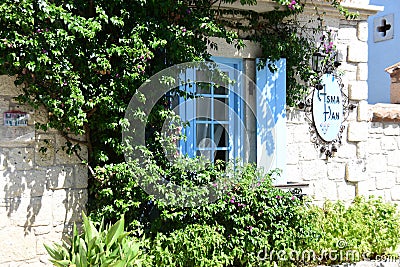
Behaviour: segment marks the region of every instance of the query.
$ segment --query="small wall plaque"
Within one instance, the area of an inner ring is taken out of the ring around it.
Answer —
[[[4,112],[4,125],[7,126],[27,126],[28,124],[27,112],[16,111],[6,111],[8,112]]]

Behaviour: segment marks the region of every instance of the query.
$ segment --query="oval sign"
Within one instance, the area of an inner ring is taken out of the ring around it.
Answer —
[[[314,90],[313,97],[312,112],[315,125],[317,131],[320,137],[325,141],[329,142],[334,140],[338,136],[343,120],[343,114],[342,93],[340,89],[339,84],[336,79],[332,74],[324,74],[321,78],[321,83],[322,87]]]

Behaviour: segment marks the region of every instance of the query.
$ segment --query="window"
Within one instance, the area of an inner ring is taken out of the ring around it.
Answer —
[[[218,84],[212,83],[190,83],[186,84],[184,90],[195,95],[195,98],[189,100],[181,98],[180,102],[185,104],[180,105],[179,112],[182,120],[189,122],[189,126],[182,130],[187,139],[181,141],[180,148],[182,154],[186,154],[191,157],[198,156],[203,156],[213,162],[220,160],[228,161],[229,160],[243,157],[243,139],[240,128],[243,117],[241,91],[241,85],[236,70],[241,70],[241,60],[237,59],[230,59],[214,58],[219,63],[225,64],[220,69],[228,78],[237,82],[231,83],[227,82]],[[204,72],[200,70],[193,70],[184,74],[185,81],[204,81],[208,79],[202,76]]]
[[[242,59],[235,59],[215,57],[215,62],[223,64],[229,67],[222,66],[220,70],[237,83],[214,84],[210,83],[187,83],[181,89],[196,96],[195,98],[189,99],[180,98],[178,110],[182,120],[187,122],[191,125],[184,128],[183,133],[187,139],[180,142],[180,152],[190,157],[203,156],[214,162],[218,160],[229,160],[241,158],[245,161],[256,161],[258,166],[268,169],[281,168],[284,174],[274,182],[280,184],[284,183],[286,160],[286,61],[282,59],[276,62],[277,71],[271,72],[268,67],[261,69],[256,68],[257,60],[248,60],[244,65]],[[202,75],[201,71],[191,70],[183,74],[182,80],[189,81],[208,81]],[[254,91],[254,82],[246,79],[240,72],[256,78],[256,85],[258,89]],[[243,70],[243,65],[249,66],[249,63],[253,63],[254,67]]]

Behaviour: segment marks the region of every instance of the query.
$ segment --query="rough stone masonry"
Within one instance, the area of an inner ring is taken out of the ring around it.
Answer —
[[[43,243],[49,244],[60,241],[71,229],[74,222],[81,222],[81,212],[87,201],[87,169],[76,156],[68,156],[62,148],[65,144],[64,138],[55,131],[42,132],[34,129],[35,122],[42,122],[46,120],[47,114],[45,109],[34,110],[13,100],[20,92],[19,88],[15,87],[12,77],[0,76],[0,189],[0,266],[44,266],[49,264],[47,253],[44,248]],[[14,111],[26,112],[28,120],[27,126],[4,126],[3,113],[9,111]],[[46,152],[41,152],[42,147],[46,147]],[[82,157],[87,157],[85,150]]]

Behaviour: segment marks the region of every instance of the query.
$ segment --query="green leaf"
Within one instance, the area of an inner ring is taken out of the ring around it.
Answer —
[[[112,246],[119,237],[124,231],[124,219],[122,216],[122,218],[109,228],[106,237],[106,242],[107,248],[111,248]]]

